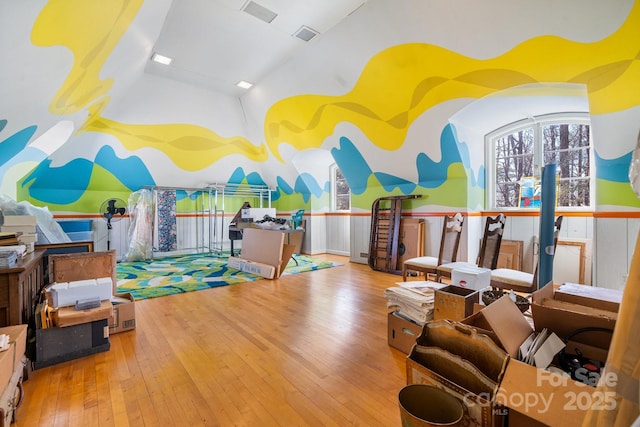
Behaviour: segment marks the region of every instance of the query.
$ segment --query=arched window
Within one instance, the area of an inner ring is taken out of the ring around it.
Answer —
[[[556,163],[558,176],[557,197],[557,207],[590,209],[593,205],[593,179],[590,125],[588,114],[557,114],[534,117],[500,128],[487,136],[489,150],[486,164],[490,167],[487,179],[487,208],[494,209],[536,207],[529,199],[523,199],[522,195],[531,196],[539,182],[542,168],[545,164]]]

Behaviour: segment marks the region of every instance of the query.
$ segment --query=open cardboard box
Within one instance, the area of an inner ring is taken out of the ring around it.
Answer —
[[[128,293],[117,293],[117,285],[116,250],[100,252],[89,252],[62,254],[50,254],[49,259],[49,282],[67,282],[105,277],[111,277],[113,282],[113,296],[110,304],[112,308],[111,313],[108,317],[109,321],[109,330],[111,334],[130,330],[135,328],[135,305],[133,296]],[[104,318],[94,312],[104,310],[102,306],[95,309],[87,310],[83,315],[74,315],[74,323],[67,323],[66,326],[95,321],[99,318]]]
[[[556,291],[552,285],[548,284],[532,294],[532,304],[531,309],[536,332],[545,328],[557,334],[560,338],[565,339],[571,334],[583,328],[601,328],[613,331],[616,323],[619,303],[598,299],[594,294],[590,297],[586,294],[578,296]],[[613,333],[601,332],[587,332],[574,336],[568,347],[572,349],[577,348],[588,358],[605,361]]]
[[[494,401],[509,409],[509,424],[520,426],[543,426],[552,425],[581,426],[589,405],[584,405],[584,399],[591,399],[594,388],[571,379],[568,374],[540,369],[517,360],[517,349],[533,330],[512,301],[506,295],[461,322],[475,327],[479,332],[488,334],[508,351],[511,356]],[[563,338],[563,334],[585,326],[593,325],[614,327],[615,323],[611,318],[615,313],[609,312],[593,307],[570,303],[554,298],[553,285],[547,285],[535,293],[532,308],[536,332],[545,328]],[[602,351],[608,349],[608,340],[601,337],[587,335],[586,344]],[[593,300],[589,303],[595,306],[599,305],[598,300]],[[609,314],[605,317],[601,317],[603,311]]]
[[[522,313],[508,295],[505,295],[479,311],[464,319],[461,323],[475,327],[479,332],[487,335],[504,348],[511,357],[517,358],[520,345],[534,332],[533,329]]]
[[[280,277],[290,259],[294,253],[296,246],[285,243],[285,233],[280,230],[273,230],[254,228],[248,228],[243,231],[241,257],[230,257],[228,266],[243,271],[259,275],[266,278],[271,279]]]
[[[0,390],[4,390],[9,383],[14,371],[21,363],[26,350],[27,324],[21,325],[14,325],[0,328],[0,334],[5,334],[9,336],[9,349],[0,352]]]
[[[592,394],[596,388],[572,380],[569,376],[537,368],[514,359],[510,359],[508,365],[496,396],[496,401],[508,408],[509,425],[521,427],[555,426],[580,427],[586,415],[588,405],[584,402],[592,402]],[[600,400],[600,406],[610,403]]]
[[[479,302],[479,293],[477,290],[465,288],[458,286],[450,285],[443,288],[434,290],[434,320],[447,319],[457,321],[463,320],[470,315],[473,311],[474,304]]]

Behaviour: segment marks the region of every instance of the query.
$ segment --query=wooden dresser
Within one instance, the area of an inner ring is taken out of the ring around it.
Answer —
[[[13,267],[0,269],[0,327],[23,324],[28,324],[31,317],[34,313],[35,303],[44,284],[44,279],[43,274],[44,270],[43,261],[44,250],[36,250],[26,255]]]

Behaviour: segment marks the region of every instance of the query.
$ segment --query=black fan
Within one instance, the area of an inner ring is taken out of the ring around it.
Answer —
[[[110,248],[110,231],[112,228],[112,221],[118,221],[123,218],[125,214],[127,209],[127,205],[123,200],[116,198],[111,198],[103,202],[100,208],[100,211],[107,223],[107,250],[111,249]]]

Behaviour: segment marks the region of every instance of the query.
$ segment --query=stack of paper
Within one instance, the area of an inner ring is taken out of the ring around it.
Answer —
[[[17,253],[16,251],[0,251],[0,268],[6,268],[14,266],[16,263],[18,258]]]
[[[394,308],[397,313],[419,324],[423,324],[433,319],[434,299],[434,293],[435,289],[440,289],[448,285],[442,283],[426,281],[413,281],[409,282],[399,282],[397,287],[388,288],[384,291],[384,295],[387,299],[387,308]]]
[[[549,333],[546,328],[536,334],[535,332],[526,339],[520,347],[519,355],[518,359],[523,362],[532,365],[545,370],[551,363],[555,355],[562,350],[565,346],[564,342],[554,333]]]

